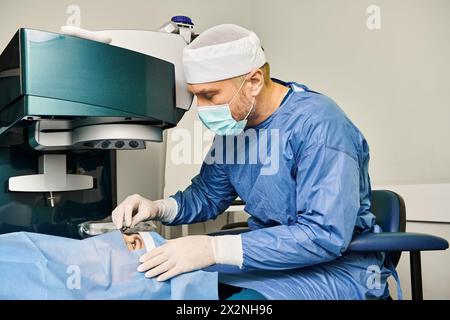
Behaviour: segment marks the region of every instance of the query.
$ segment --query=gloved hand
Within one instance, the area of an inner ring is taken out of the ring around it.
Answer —
[[[169,240],[164,244],[143,255],[139,260],[142,264],[138,268],[139,272],[146,272],[145,277],[154,277],[158,276],[157,281],[165,281],[179,274],[205,268],[216,263],[216,258],[214,244],[214,237],[203,235],[195,235]]]
[[[138,222],[149,220],[160,220],[164,222],[170,222],[176,215],[178,210],[176,200],[172,198],[162,200],[152,201],[136,194],[129,196],[112,211],[112,220],[118,229],[120,229],[124,226],[129,227],[134,227]]]

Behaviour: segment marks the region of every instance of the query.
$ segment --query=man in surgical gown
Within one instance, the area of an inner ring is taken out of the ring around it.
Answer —
[[[216,218],[239,196],[246,204],[244,209],[250,216],[248,224],[251,231],[237,235],[209,236],[205,235],[191,236],[171,240],[156,250],[142,256],[139,270],[162,281],[181,273],[217,265],[234,267],[234,271],[221,274],[221,281],[236,287],[252,289],[271,299],[379,299],[389,295],[386,280],[391,274],[391,270],[385,267],[383,254],[371,253],[345,253],[354,233],[380,232],[370,208],[369,147],[363,135],[333,100],[302,85],[270,78],[268,65],[258,37],[252,32],[239,26],[226,24],[214,27],[200,34],[184,51],[183,58],[185,74],[190,90],[197,98],[199,119],[216,134],[213,145],[198,174],[193,178],[190,186],[166,199],[151,201],[139,195],[131,195],[113,211],[113,220],[118,227],[130,226],[147,219],[159,220],[168,225],[188,224]]]

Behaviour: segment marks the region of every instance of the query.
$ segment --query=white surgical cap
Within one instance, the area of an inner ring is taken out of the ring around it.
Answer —
[[[210,28],[202,33],[190,44],[183,50],[183,62],[186,80],[190,84],[204,83],[223,80],[239,76],[261,67],[267,62],[258,37],[255,33],[237,25],[231,24],[224,24]]]

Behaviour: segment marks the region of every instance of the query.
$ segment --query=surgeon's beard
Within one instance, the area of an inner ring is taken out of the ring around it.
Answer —
[[[243,91],[239,95],[240,101],[239,99],[239,103],[234,104],[237,110],[236,118],[234,113],[233,115],[232,113],[234,119],[237,121],[240,121],[245,119],[249,120],[253,119],[253,114],[254,116],[256,108],[255,101],[257,99],[252,97],[250,100]]]

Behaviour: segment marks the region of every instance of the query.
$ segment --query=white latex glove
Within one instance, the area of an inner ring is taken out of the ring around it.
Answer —
[[[162,200],[152,201],[136,194],[129,196],[112,211],[112,220],[118,229],[120,229],[124,226],[129,227],[134,227],[138,222],[149,220],[159,220],[165,222],[171,222],[175,217],[178,211],[176,200],[172,198]]]
[[[138,268],[139,273],[147,271],[145,277],[157,277],[157,281],[165,281],[179,274],[205,268],[216,263],[216,258],[214,246],[214,237],[203,235],[195,235],[169,240],[164,244],[143,255],[139,260],[142,264]]]

